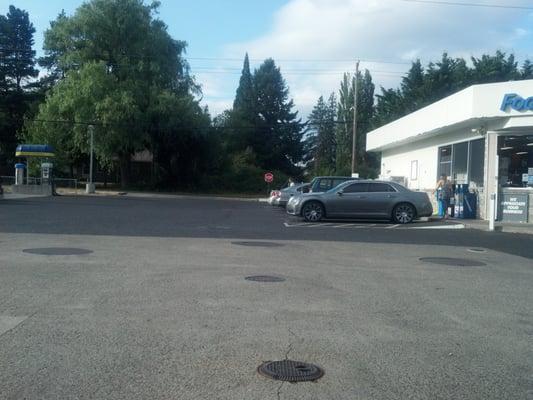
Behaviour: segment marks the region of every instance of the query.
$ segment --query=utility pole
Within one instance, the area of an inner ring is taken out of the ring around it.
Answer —
[[[86,186],[86,193],[91,194],[95,192],[95,186],[93,182],[93,169],[94,147],[94,126],[89,124],[88,129],[88,130],[90,138],[90,165],[89,178],[89,182]]]
[[[356,144],[357,132],[357,98],[358,86],[359,64],[359,59],[356,62],[356,69],[354,81],[354,95],[353,118],[353,127],[352,150],[352,160],[351,167],[352,177],[358,177],[358,174],[356,173],[357,167],[357,157],[356,152],[357,148]]]

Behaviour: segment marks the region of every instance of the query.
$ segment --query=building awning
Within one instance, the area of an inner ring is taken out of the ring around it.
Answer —
[[[15,155],[18,157],[55,157],[55,150],[52,146],[48,145],[33,145],[30,144],[26,145],[21,145],[17,146]]]
[[[470,132],[473,128],[483,128],[496,129],[519,127],[531,130],[531,118],[533,114],[533,109],[529,108],[533,93],[533,80],[529,80],[513,81],[474,85],[447,97],[372,131],[367,133],[367,151],[379,152],[427,139],[433,136],[446,134],[456,131]]]

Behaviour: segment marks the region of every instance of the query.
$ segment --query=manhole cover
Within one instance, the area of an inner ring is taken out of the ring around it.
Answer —
[[[47,248],[36,248],[24,249],[23,252],[32,254],[47,255],[80,255],[92,253],[92,251],[90,250],[78,248],[68,248],[51,247]]]
[[[251,241],[238,241],[236,242],[232,242],[233,245],[245,246],[254,247],[271,247],[269,248],[276,247],[280,247],[284,246],[283,244],[272,242]]]
[[[299,361],[287,360],[281,361],[270,361],[264,363],[258,367],[258,372],[262,375],[275,380],[293,382],[314,381],[319,379],[324,375],[324,371],[316,365]]]
[[[479,248],[472,248],[468,249],[469,252],[478,253],[485,253],[486,251],[485,249]]]
[[[486,266],[486,264],[482,262],[474,260],[466,259],[455,258],[441,257],[427,257],[423,258],[420,258],[420,261],[435,264],[453,266],[471,267],[482,266]]]
[[[245,280],[257,282],[282,282],[286,280],[285,278],[277,276],[265,275],[259,275],[255,276],[249,276],[245,277]]]

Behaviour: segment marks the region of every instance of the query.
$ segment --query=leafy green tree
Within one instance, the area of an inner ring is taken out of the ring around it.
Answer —
[[[33,36],[36,30],[30,21],[28,13],[10,5],[7,15],[0,15],[0,154],[3,153],[3,158],[0,162],[5,165],[13,162],[15,148],[17,144],[17,134],[22,129],[24,115],[28,110],[35,97],[29,89],[30,80],[38,75],[36,67],[35,52],[32,48],[34,44]]]
[[[57,143],[59,152],[74,154],[87,152],[87,122],[95,121],[95,146],[97,158],[102,165],[110,166],[117,157],[120,161],[122,186],[128,185],[131,154],[146,149],[153,150],[154,166],[163,168],[163,175],[173,185],[180,185],[176,180],[195,169],[197,162],[193,156],[198,142],[202,142],[201,129],[194,128],[205,123],[205,114],[193,97],[199,90],[188,73],[189,67],[183,56],[187,43],[170,38],[165,23],[154,17],[160,3],[145,4],[140,0],[93,0],[80,6],[71,18],[61,13],[45,33],[45,63],[60,81],[51,91],[36,118],[40,121],[68,120],[71,139],[62,141],[62,134],[57,132],[52,122],[37,122],[28,126],[28,138],[43,136],[51,143]],[[182,168],[179,178],[174,172]],[[170,151],[175,157],[168,157]],[[173,165],[167,165],[170,158]]]

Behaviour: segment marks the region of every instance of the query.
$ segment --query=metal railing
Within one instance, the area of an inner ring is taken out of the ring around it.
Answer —
[[[74,189],[77,194],[78,188],[78,179],[60,178],[54,178],[54,186],[57,188]],[[0,176],[0,185],[5,186],[11,186],[15,184],[15,176]],[[42,178],[24,177],[25,184],[36,185],[42,185]]]

